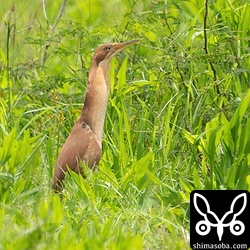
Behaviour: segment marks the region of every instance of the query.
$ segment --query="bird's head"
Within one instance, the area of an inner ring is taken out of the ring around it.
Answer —
[[[97,48],[94,54],[93,59],[95,62],[98,67],[100,63],[104,61],[108,63],[109,63],[112,58],[119,52],[128,46],[137,42],[139,40],[133,40],[131,41],[130,41],[122,43],[113,43],[101,45],[101,46]]]

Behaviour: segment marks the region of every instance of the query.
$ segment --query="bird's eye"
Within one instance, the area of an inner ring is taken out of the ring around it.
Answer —
[[[111,47],[110,46],[106,46],[105,49],[105,51],[110,51]]]

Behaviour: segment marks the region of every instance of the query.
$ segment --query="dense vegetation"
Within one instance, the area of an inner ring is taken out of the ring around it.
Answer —
[[[195,189],[250,189],[250,108],[250,30],[250,5],[248,1],[203,0],[135,1],[130,0],[52,1],[2,1],[0,8],[1,23],[0,56],[0,249],[189,249],[189,193]],[[50,188],[54,163],[59,150],[81,110],[92,54],[98,45],[108,42],[133,40],[139,38],[141,42],[130,47],[113,59],[111,67],[111,94],[107,113],[103,143],[103,156],[96,174],[85,168],[87,179],[85,180],[74,174],[67,177],[63,200],[53,193]]]

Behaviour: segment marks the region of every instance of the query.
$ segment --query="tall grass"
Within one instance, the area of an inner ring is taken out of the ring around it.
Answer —
[[[181,1],[115,1],[77,1],[47,2],[42,6],[40,2],[20,1],[1,3],[0,75],[0,249],[189,249],[189,194],[194,189],[250,189],[250,138],[249,105],[250,99],[249,84],[250,80],[249,33],[249,3],[245,1],[228,2],[221,0],[208,2],[195,0]],[[81,110],[92,54],[98,44],[113,41],[124,41],[140,37],[140,42],[118,55],[111,63],[111,94],[105,124],[103,144],[103,153],[98,172],[92,172],[83,165],[87,178],[83,179],[74,173],[66,177],[63,199],[52,193],[50,187],[54,163],[59,150]]]

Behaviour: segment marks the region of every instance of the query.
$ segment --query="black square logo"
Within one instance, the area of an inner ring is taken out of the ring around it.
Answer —
[[[190,199],[190,247],[193,249],[248,249],[250,246],[250,195],[248,191],[238,190],[196,190],[191,192]]]

